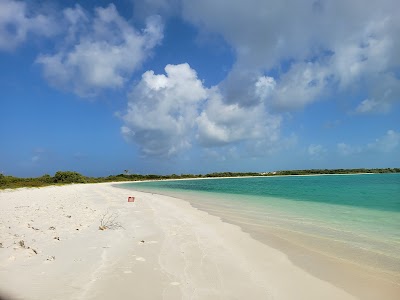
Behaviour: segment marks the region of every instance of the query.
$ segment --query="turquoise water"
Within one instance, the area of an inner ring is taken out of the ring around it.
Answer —
[[[280,230],[280,233],[297,233],[304,237],[302,243],[310,243],[309,237],[318,240],[312,245],[319,251],[331,251],[340,258],[353,261],[390,272],[400,273],[400,174],[367,174],[361,175],[292,176],[237,178],[143,182],[124,184],[124,187],[174,196],[188,200],[192,205],[240,226],[247,232],[265,232],[272,229]]]

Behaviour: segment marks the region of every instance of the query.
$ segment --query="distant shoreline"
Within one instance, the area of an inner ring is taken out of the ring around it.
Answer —
[[[135,183],[140,182],[145,182],[166,181],[172,181],[195,180],[201,180],[220,179],[224,179],[247,178],[263,178],[286,177],[301,177],[324,176],[335,176],[358,175],[363,175],[386,174],[399,174],[397,173],[345,173],[347,174],[341,173],[337,173],[339,174],[302,174],[294,175],[296,174],[290,175],[276,175],[242,176],[219,177],[204,177],[182,178],[161,179],[147,180],[124,181],[114,182],[112,183],[114,184]]]
[[[21,178],[8,175],[0,174],[0,189],[12,189],[24,187],[39,187],[55,185],[62,185],[76,183],[100,183],[123,182],[128,182],[168,180],[187,180],[221,178],[238,178],[261,177],[305,176],[336,175],[353,175],[376,174],[387,174],[400,173],[400,168],[379,168],[375,169],[319,169],[293,170],[266,172],[218,172],[206,174],[180,174],[161,175],[149,174],[145,175],[137,174],[122,174],[112,175],[105,177],[89,177],[73,171],[57,171],[53,177],[47,174],[40,177],[32,178]]]

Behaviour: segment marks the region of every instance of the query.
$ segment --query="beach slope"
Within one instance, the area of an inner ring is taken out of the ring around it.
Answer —
[[[219,218],[194,208],[187,202],[176,198],[127,190],[108,184],[86,184],[0,191],[0,295],[12,299],[210,299],[354,299],[351,295],[329,283],[312,276],[289,261],[286,255],[252,238],[235,225],[222,222]],[[127,202],[129,196],[135,196],[135,202]],[[101,220],[108,225],[100,231]]]

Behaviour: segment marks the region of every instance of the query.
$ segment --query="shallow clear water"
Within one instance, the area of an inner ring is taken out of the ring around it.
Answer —
[[[391,272],[400,273],[400,174],[369,174],[363,175],[290,176],[213,179],[143,182],[124,184],[124,187],[174,196],[189,200],[193,206],[202,209],[240,226],[247,232],[260,232],[264,229],[277,229],[318,239],[314,246],[318,251],[331,252],[339,257]]]

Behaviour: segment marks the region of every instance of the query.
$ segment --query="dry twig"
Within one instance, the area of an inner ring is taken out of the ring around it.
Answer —
[[[124,228],[123,227],[119,222],[116,221],[117,217],[118,219],[118,214],[116,213],[111,213],[107,211],[107,212],[103,214],[100,220],[100,223],[99,230],[114,229]]]

